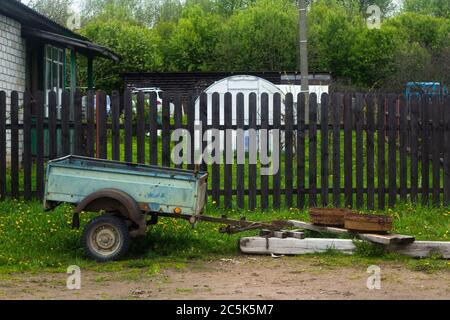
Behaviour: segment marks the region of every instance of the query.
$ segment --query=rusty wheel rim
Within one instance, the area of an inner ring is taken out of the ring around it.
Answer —
[[[90,237],[90,244],[92,249],[99,254],[103,256],[108,256],[112,255],[117,252],[120,248],[121,238],[120,234],[115,227],[109,224],[103,224],[94,229]]]

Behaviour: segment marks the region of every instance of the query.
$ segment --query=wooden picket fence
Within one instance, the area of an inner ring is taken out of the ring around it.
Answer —
[[[409,98],[392,94],[323,94],[319,105],[315,94],[298,96],[296,105],[291,94],[286,95],[283,102],[279,94],[257,96],[251,93],[248,98],[249,114],[248,122],[244,118],[244,94],[238,94],[235,100],[227,92],[222,106],[218,94],[213,94],[211,109],[206,94],[200,96],[199,109],[204,131],[212,128],[222,130],[232,129],[281,130],[283,139],[279,172],[272,176],[260,175],[258,164],[215,164],[202,167],[210,172],[209,194],[216,205],[252,209],[317,206],[352,207],[383,210],[386,206],[393,206],[399,201],[438,205],[450,203],[450,97],[413,96]],[[178,94],[164,93],[161,115],[157,109],[158,97],[154,94],[146,95],[139,93],[135,98],[129,90],[121,94],[116,91],[111,94],[111,112],[107,113],[107,95],[103,92],[87,92],[85,107],[82,102],[83,93],[62,92],[60,111],[58,110],[56,93],[49,93],[47,106],[42,92],[20,94],[14,91],[8,98],[5,92],[0,92],[0,197],[44,198],[45,160],[70,154],[165,166],[171,166],[171,131],[180,128],[188,130],[194,139],[195,107],[196,96],[182,97]],[[273,99],[273,114],[269,117],[269,99]],[[305,103],[309,103],[309,114],[305,116]],[[208,122],[208,110],[212,111],[212,121]],[[177,166],[194,170],[194,165]],[[220,108],[224,108],[224,118],[220,119]],[[232,109],[236,110],[236,122],[232,118]],[[258,99],[261,107],[257,112]]]

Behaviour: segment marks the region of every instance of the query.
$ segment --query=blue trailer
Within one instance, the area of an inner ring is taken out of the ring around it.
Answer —
[[[119,259],[127,253],[131,238],[145,235],[147,226],[156,224],[159,217],[177,218],[187,220],[193,225],[200,221],[219,223],[227,225],[220,232],[234,233],[247,230],[264,228],[273,230],[282,228],[282,223],[271,224],[247,221],[244,219],[234,220],[223,217],[210,217],[203,215],[207,189],[207,172],[186,170],[120,162],[76,156],[67,156],[48,162],[45,189],[44,207],[49,210],[63,203],[68,203],[75,206],[73,217],[73,227],[80,228],[79,216],[84,212],[102,212],[101,216],[95,218],[85,226],[82,238],[83,245],[88,256],[98,261],[106,261]]]

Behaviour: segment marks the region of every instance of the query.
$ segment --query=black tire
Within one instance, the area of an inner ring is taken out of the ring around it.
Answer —
[[[115,216],[107,215],[103,215],[92,220],[85,226],[82,237],[82,244],[87,255],[91,258],[99,262],[104,262],[118,260],[127,254],[129,250],[131,238],[130,237],[128,228],[124,219]]]

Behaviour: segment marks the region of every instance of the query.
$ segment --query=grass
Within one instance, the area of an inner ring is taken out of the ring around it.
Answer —
[[[242,236],[254,235],[255,231],[237,235],[225,235],[217,232],[219,226],[214,224],[200,223],[194,230],[187,222],[179,220],[161,219],[158,225],[150,227],[146,237],[134,241],[130,255],[127,259],[123,261],[100,264],[86,259],[80,246],[80,230],[70,229],[72,207],[63,205],[52,212],[44,212],[41,203],[16,200],[7,200],[0,203],[0,274],[25,271],[34,272],[64,272],[69,265],[75,264],[83,268],[106,272],[133,269],[143,269],[149,276],[157,274],[164,268],[183,269],[188,261],[197,260],[215,259],[238,256],[237,240]],[[419,240],[450,240],[450,208],[441,207],[437,208],[416,206],[409,204],[400,204],[387,212],[394,218],[394,232],[413,235]],[[314,261],[324,265],[347,266],[371,263],[378,261],[400,261],[416,270],[429,271],[445,269],[450,270],[449,262],[435,258],[420,260],[411,259],[391,254],[384,254],[372,246],[359,246],[357,255],[348,257],[332,251],[325,254],[300,257]],[[280,211],[255,212],[231,210],[226,214],[231,217],[246,216],[248,220],[302,219],[308,220],[307,212],[294,209],[285,209]],[[206,213],[212,215],[220,215],[224,212],[209,206]],[[82,227],[91,218],[93,214],[82,215]]]

